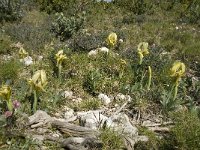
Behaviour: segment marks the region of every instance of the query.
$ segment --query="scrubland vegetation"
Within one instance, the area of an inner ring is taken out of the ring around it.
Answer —
[[[195,150],[200,149],[200,0],[114,0],[110,2],[98,2],[91,0],[1,0],[0,5],[0,127],[0,149],[62,149],[58,143],[45,141],[41,146],[31,138],[25,138],[20,134],[28,131],[27,118],[38,110],[42,110],[55,117],[67,106],[76,112],[94,110],[105,108],[109,109],[123,105],[125,101],[114,99],[107,105],[98,99],[98,94],[103,93],[111,97],[120,93],[132,97],[122,111],[135,123],[140,135],[148,136],[148,141],[136,142],[134,149],[166,149]],[[122,149],[124,144],[120,134],[107,127],[98,127],[101,134],[99,138],[103,143],[103,149]],[[143,121],[160,119],[160,126],[167,128],[166,132],[158,132],[150,130],[143,126]],[[62,96],[62,91],[72,91],[75,96],[81,98],[81,102],[74,102]]]

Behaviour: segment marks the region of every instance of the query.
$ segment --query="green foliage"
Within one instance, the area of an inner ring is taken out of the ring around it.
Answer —
[[[36,0],[36,1],[39,5],[41,10],[43,11],[47,11],[45,12],[49,13],[64,12],[65,10],[68,14],[72,15],[73,14],[77,14],[78,12],[84,10],[82,9],[86,9],[85,6],[86,8],[88,4],[92,3],[92,0],[50,0],[52,1],[46,0]]]
[[[160,102],[163,110],[163,112],[167,114],[168,112],[173,111],[180,105],[180,101],[177,99],[173,100],[173,94],[172,96],[173,92],[172,94],[173,91],[165,91],[163,90]]]
[[[189,149],[193,150],[200,149],[200,142],[199,144],[200,138],[200,120],[197,115],[197,114],[190,112],[186,111],[183,111],[179,112],[172,114],[172,118],[173,118],[175,122],[175,126],[172,129],[172,136],[171,140],[173,141],[174,139],[175,143],[174,147],[178,148],[179,149]]]
[[[11,60],[7,62],[0,62],[0,69],[1,67],[0,72],[0,82],[3,83],[1,82],[6,82],[6,80],[11,80],[13,82],[18,76],[19,71],[20,67],[20,66],[19,62],[14,60]]]
[[[87,99],[89,100],[84,100],[79,104],[79,108],[82,110],[96,110],[96,109],[100,108],[101,104],[101,101],[97,99]]]
[[[7,26],[6,27],[6,33],[11,36],[12,39],[18,41],[19,41],[24,44],[24,47],[28,50],[32,50],[37,51],[35,50],[39,51],[43,49],[45,44],[50,42],[52,38],[52,35],[49,30],[47,24],[43,24],[37,25],[37,26],[31,23],[24,22],[19,24],[14,24]]]
[[[149,142],[142,142],[140,141],[135,144],[134,147],[135,150],[147,150],[151,149],[158,150],[160,144],[160,140],[153,131],[151,131],[143,127],[140,127],[139,130],[139,134],[147,136],[149,140],[147,141]]]
[[[123,141],[121,137],[121,135],[120,135],[113,130],[109,128],[104,128],[106,129],[102,129],[101,133],[100,138],[103,143],[103,150],[107,150],[111,149],[114,150],[114,149],[118,150],[123,147]]]
[[[140,15],[148,12],[148,10],[149,12],[152,6],[151,1],[147,0],[126,0],[120,1],[122,0],[117,0],[115,3],[119,6],[124,9],[132,12],[137,15]]]
[[[99,70],[94,70],[96,69],[89,71],[87,75],[86,74],[86,79],[84,81],[83,85],[85,89],[88,93],[95,94],[96,91],[100,91],[101,85],[101,84],[103,81],[103,77]]]
[[[10,46],[12,42],[11,43],[10,37],[5,35],[2,33],[0,33],[1,34],[0,37],[0,54],[7,54],[11,52],[11,47]]]
[[[20,0],[1,0],[0,3],[0,22],[5,21],[14,21],[20,19],[22,16],[22,8],[21,10],[22,1]]]
[[[61,40],[64,40],[69,38],[74,34],[80,29],[82,28],[84,20],[84,13],[83,16],[75,16],[67,17],[63,15],[65,14],[61,13],[57,13],[59,14],[56,14],[56,19],[52,24],[52,31],[55,33],[58,38],[59,36]]]

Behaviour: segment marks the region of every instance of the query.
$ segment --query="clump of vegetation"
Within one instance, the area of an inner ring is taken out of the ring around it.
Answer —
[[[0,33],[1,34],[0,37],[0,54],[7,54],[11,53],[11,47],[10,46],[12,42],[9,36],[7,36],[2,33]]]
[[[20,0],[1,0],[0,3],[0,22],[5,21],[15,21],[21,18],[22,16],[22,8],[21,10],[22,1]]]
[[[85,20],[84,17],[84,13],[83,16],[75,16],[67,17],[63,15],[65,14],[61,13],[57,13],[59,14],[56,14],[56,19],[52,24],[52,31],[57,35],[55,36],[60,37],[61,40],[69,39],[71,36],[75,34],[78,30],[82,28],[84,20]]]
[[[100,100],[96,99],[90,99],[82,101],[79,105],[80,108],[84,110],[98,110],[96,109],[100,108],[101,104],[102,105]]]
[[[199,144],[200,138],[200,120],[197,113],[185,111],[180,111],[182,112],[173,113],[172,119],[173,117],[175,124],[175,125],[172,129],[171,135],[172,133],[171,143],[174,140],[175,145],[173,146],[176,147],[179,149],[199,149],[200,147],[200,142]]]
[[[100,136],[101,141],[102,139],[103,145],[103,150],[114,149],[119,149],[123,148],[123,141],[121,135],[120,135],[113,130],[109,128],[105,128],[104,130],[103,128]]]
[[[1,84],[3,81],[4,83],[8,80],[12,81],[11,82],[11,83],[15,81],[15,79],[17,79],[21,66],[19,62],[14,60],[10,60],[8,61],[0,62],[0,80]]]

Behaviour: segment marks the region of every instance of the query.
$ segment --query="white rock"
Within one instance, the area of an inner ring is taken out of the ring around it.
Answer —
[[[12,59],[13,57],[9,55],[3,55],[3,60],[8,61]]]
[[[101,92],[98,96],[98,99],[102,101],[104,105],[108,105],[111,101],[111,99],[106,95],[102,93]]]
[[[131,103],[132,99],[130,95],[127,95],[126,98],[129,103],[130,101]]]
[[[25,66],[29,66],[33,64],[33,61],[32,57],[28,56],[24,58],[23,61],[25,65]]]
[[[71,91],[63,91],[65,92],[61,93],[61,96],[65,97],[63,98],[68,98],[69,99],[73,98],[73,92]]]
[[[78,103],[81,103],[82,102],[82,98],[74,98],[73,97],[72,102]]]
[[[67,119],[68,119],[74,116],[74,110],[70,108],[67,108],[66,113],[65,111],[64,118]]]
[[[105,116],[100,113],[101,112],[95,111],[90,111],[88,112],[85,113],[87,114],[80,116],[81,123],[86,127],[88,127],[92,129],[96,129],[102,126],[106,120],[107,126],[111,126],[112,124],[112,120]]]
[[[96,56],[98,54],[98,50],[92,50],[88,53],[88,57],[91,56]]]
[[[38,58],[38,61],[42,61],[43,60],[43,56],[39,55],[41,56],[38,56],[37,60]]]
[[[123,39],[119,39],[119,42],[122,43],[124,42]]]
[[[98,49],[100,52],[108,53],[109,51],[110,50],[106,47],[102,47]]]
[[[121,93],[119,93],[118,95],[117,93],[116,100],[122,101],[125,101],[126,100],[126,96]]]
[[[138,129],[130,123],[129,119],[127,115],[123,113],[120,113],[116,115],[111,118],[113,122],[114,123],[118,125],[115,128],[115,129],[117,132],[126,134],[130,137],[133,137],[138,135]]]
[[[129,135],[130,137],[134,137],[138,135],[138,129],[129,123],[127,123],[122,126],[123,128],[123,133]]]

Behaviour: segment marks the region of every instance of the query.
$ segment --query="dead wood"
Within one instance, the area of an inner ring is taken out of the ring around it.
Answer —
[[[60,130],[64,133],[65,133],[71,136],[80,137],[97,137],[100,133],[96,130],[91,129],[86,127],[84,127],[77,125],[66,122],[64,122],[57,120],[55,120],[51,122],[52,127],[58,128]]]

